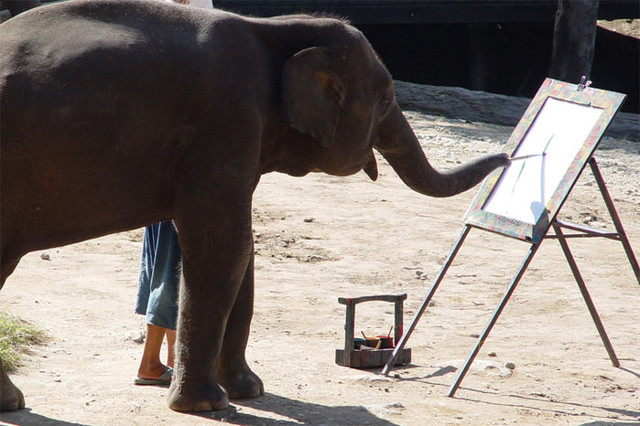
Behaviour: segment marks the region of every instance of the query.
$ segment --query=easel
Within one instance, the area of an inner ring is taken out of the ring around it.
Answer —
[[[448,396],[453,397],[469,369],[544,239],[557,239],[561,247],[612,363],[617,368],[620,364],[596,310],[568,244],[568,239],[598,237],[621,241],[637,281],[640,285],[640,269],[593,154],[606,128],[624,100],[624,95],[592,89],[585,93],[588,84],[573,85],[548,79],[543,84],[510,138],[508,146],[514,149],[513,154],[522,154],[522,149],[529,143],[524,139],[535,134],[531,130],[535,125],[548,97],[570,102],[578,108],[602,108],[600,116],[594,120],[593,127],[584,141],[577,141],[581,146],[555,191],[533,221],[523,221],[520,213],[512,214],[507,209],[508,202],[491,206],[492,197],[500,197],[500,186],[509,181],[506,170],[497,171],[486,180],[464,218],[465,225],[453,248],[441,268],[432,286],[419,307],[407,330],[396,345],[395,351],[382,370],[383,375],[388,375],[397,355],[407,342],[472,228],[482,229],[530,243],[528,252],[494,312],[448,392]],[[615,228],[615,233],[557,220],[557,215],[584,168],[588,162]],[[539,156],[543,162],[550,142],[546,142],[544,150]],[[555,235],[547,235],[552,227]],[[541,172],[544,187],[544,166]],[[572,231],[566,234],[562,229]],[[523,165],[518,178],[524,169]]]

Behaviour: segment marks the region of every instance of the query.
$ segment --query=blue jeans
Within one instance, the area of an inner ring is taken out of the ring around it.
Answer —
[[[145,228],[144,233],[136,305],[135,310],[137,314],[146,315],[146,323],[169,329],[176,330],[178,307],[178,291],[180,276],[181,251],[179,245],[176,231],[171,220],[150,225]]]

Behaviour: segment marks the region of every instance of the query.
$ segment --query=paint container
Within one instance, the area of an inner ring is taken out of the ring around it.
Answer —
[[[392,348],[394,347],[393,338],[387,335],[383,335],[379,336],[376,336],[376,337],[380,344],[379,346],[375,346],[379,349],[383,349]]]
[[[377,348],[380,342],[381,341],[377,338],[375,338],[367,337],[365,341],[364,346],[366,346],[372,348]]]

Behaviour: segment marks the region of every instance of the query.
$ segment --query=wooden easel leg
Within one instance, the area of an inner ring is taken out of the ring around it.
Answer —
[[[465,363],[458,373],[458,374],[447,395],[452,398],[469,369],[471,365],[481,348],[510,298],[523,275],[538,249],[541,244],[532,244],[530,249],[515,277],[513,279],[501,301],[491,318],[485,329],[477,341],[475,346],[469,355]]]
[[[400,341],[396,343],[395,348],[391,357],[387,362],[382,371],[382,375],[388,375],[395,362],[396,359],[401,352],[423,314],[450,266],[467,236],[471,228],[466,224],[457,241],[441,269],[429,292],[423,300],[418,310],[415,314],[406,332],[402,334]]]
[[[573,256],[560,226],[554,222],[553,227],[559,242],[567,260],[593,320],[605,347],[612,362],[613,366],[617,367],[621,366],[606,332],[595,307]]]
[[[593,156],[588,160],[593,174],[615,227],[630,263],[636,277],[637,282],[640,284],[640,267],[635,256],[616,210],[612,199],[606,187],[604,180],[594,157]]]

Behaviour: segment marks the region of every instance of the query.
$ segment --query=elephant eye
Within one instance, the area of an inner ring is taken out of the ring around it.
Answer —
[[[380,115],[382,116],[386,114],[389,108],[391,102],[389,94],[385,94],[380,100],[379,105],[380,103]]]

